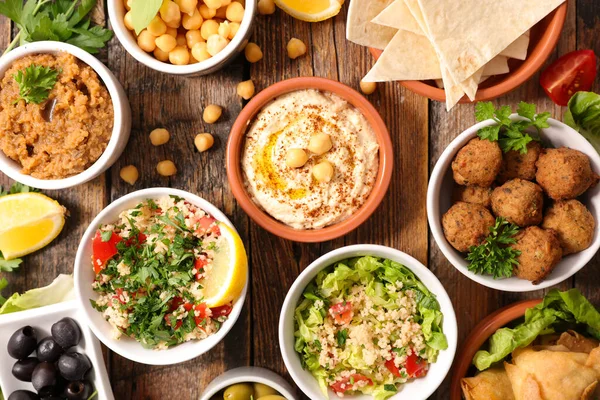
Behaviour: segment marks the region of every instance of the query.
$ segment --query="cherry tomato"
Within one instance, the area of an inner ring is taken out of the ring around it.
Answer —
[[[195,321],[197,326],[202,327],[203,322],[205,321],[208,316],[207,310],[208,308],[206,304],[205,303],[201,303],[194,306],[194,310],[198,312],[198,315],[195,315]]]
[[[329,314],[333,317],[335,322],[341,325],[350,323],[352,319],[353,315],[352,307],[352,303],[344,301],[344,302],[337,303],[333,305],[329,308]]]
[[[225,306],[214,307],[216,308],[211,308],[212,316],[214,318],[220,317],[223,316],[227,316],[231,313],[232,309],[231,305],[223,305]]]
[[[596,56],[592,50],[577,50],[569,53],[561,57],[542,72],[540,79],[540,84],[555,104],[562,106],[567,106],[569,100],[576,91],[589,91],[593,84],[597,73],[596,68]]]
[[[94,270],[96,274],[100,273],[100,272],[105,266],[108,261],[113,257],[118,254],[117,245],[122,239],[119,235],[113,232],[109,240],[105,242],[102,241],[101,232],[98,230],[95,235],[92,242],[93,258]]]
[[[347,377],[337,381],[331,385],[333,391],[338,394],[343,394],[350,389],[354,385],[352,384],[364,381],[369,385],[373,385],[372,380],[365,376],[361,374],[353,374],[349,377]]]
[[[416,378],[421,377],[426,375],[428,371],[428,362],[425,360],[417,356],[414,350],[411,355],[407,357],[406,362],[406,370],[408,375],[412,378]]]
[[[386,368],[396,377],[401,377],[400,369],[395,365],[394,358],[391,359],[386,361],[385,364]]]

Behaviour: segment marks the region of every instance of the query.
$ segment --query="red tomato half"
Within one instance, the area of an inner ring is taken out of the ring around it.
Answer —
[[[372,380],[365,376],[360,374],[354,374],[349,377],[344,378],[335,382],[331,387],[334,392],[338,394],[343,394],[347,391],[352,387],[353,383],[356,383],[364,381],[369,385],[373,385]]]
[[[94,271],[98,274],[105,266],[108,261],[118,253],[117,249],[117,245],[122,239],[119,235],[113,232],[109,240],[105,242],[102,241],[101,232],[98,230],[95,235],[92,243]]]
[[[211,307],[212,317],[215,318],[223,316],[227,316],[231,313],[232,309],[231,305],[226,305],[218,307],[212,308]]]
[[[591,50],[577,50],[569,53],[561,57],[542,72],[540,79],[540,84],[555,104],[566,107],[569,100],[576,91],[589,91],[593,84],[597,73],[596,68],[596,58],[595,53]]]
[[[428,362],[425,360],[417,356],[413,351],[412,354],[407,357],[406,364],[406,369],[408,374],[410,378],[416,378],[421,377],[426,375],[428,371]]]
[[[351,322],[353,316],[352,307],[352,302],[341,302],[333,305],[329,308],[329,314],[333,317],[335,322],[339,324],[347,324]]]

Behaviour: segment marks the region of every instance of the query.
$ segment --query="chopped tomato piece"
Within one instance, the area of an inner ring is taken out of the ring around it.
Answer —
[[[126,304],[126,303],[123,298],[123,296],[124,290],[121,288],[117,288],[115,291],[115,295],[112,297],[117,300],[122,304]]]
[[[576,91],[589,91],[594,83],[597,72],[596,67],[596,58],[595,53],[591,50],[579,50],[568,53],[557,60],[541,73],[540,83],[544,90],[554,103],[561,106],[567,106],[569,100]]]
[[[193,307],[194,306],[190,303],[185,303],[184,306],[185,311],[190,311]]]
[[[107,241],[102,241],[102,238],[100,230],[98,230],[95,235],[92,242],[93,258],[94,270],[96,274],[99,274],[101,270],[105,267],[107,262],[113,257],[118,254],[117,245],[122,239],[119,235],[113,232],[109,240]]]
[[[137,243],[138,245],[143,243],[146,241],[147,237],[145,234],[140,232],[137,237]],[[134,244],[134,240],[133,238],[129,238],[126,242],[127,247],[128,246],[132,246]]]
[[[329,312],[332,317],[336,323],[341,325],[350,323],[353,317],[352,304],[351,302],[347,302],[343,302],[337,303],[330,307]]]
[[[197,272],[195,276],[196,280],[200,280],[203,278],[204,270],[209,261],[201,259],[196,259],[194,264],[194,268],[198,271]]]
[[[386,361],[385,364],[386,368],[396,377],[401,377],[401,374],[399,368],[395,365],[394,358],[391,359]]]
[[[232,309],[231,305],[226,305],[218,307],[212,308],[211,307],[212,317],[215,318],[223,316],[227,316],[231,313]]]
[[[195,319],[196,325],[201,327],[208,316],[208,311],[207,313],[208,308],[206,304],[205,303],[201,303],[194,306],[195,315]],[[198,313],[196,316],[196,312]]]
[[[408,375],[412,378],[416,378],[421,377],[426,375],[428,371],[428,362],[424,359],[421,358],[413,351],[411,355],[407,357],[406,362],[406,370]]]
[[[220,230],[218,226],[215,222],[216,222],[216,219],[212,217],[203,217],[198,220],[198,222],[199,228],[205,231],[210,231],[217,236],[221,235],[220,234]]]
[[[171,315],[170,313],[165,315],[165,319],[166,323],[168,326],[172,326],[171,320],[172,314]],[[182,325],[184,320],[178,319],[175,325],[175,328],[173,329],[178,330]]]
[[[177,296],[175,296],[172,300],[169,309],[170,312],[174,311],[179,308],[179,306],[183,304],[183,300],[181,297]]]
[[[332,390],[337,394],[343,394],[351,389],[354,384],[361,382],[367,382],[367,385],[373,385],[372,380],[365,376],[361,374],[352,374],[352,376],[341,379],[337,381],[331,385]]]

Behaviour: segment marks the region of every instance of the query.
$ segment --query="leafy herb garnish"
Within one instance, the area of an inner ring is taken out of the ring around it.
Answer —
[[[494,226],[490,227],[490,233],[484,242],[480,245],[471,247],[467,256],[469,263],[468,270],[478,274],[491,275],[496,279],[506,277],[512,277],[514,266],[518,265],[517,258],[522,252],[507,246],[516,243],[514,236],[518,233],[519,229],[515,224],[510,223],[501,217],[497,217]]]
[[[56,83],[60,71],[53,68],[32,64],[24,70],[19,71],[14,76],[15,81],[19,84],[19,99],[16,100],[15,103],[21,99],[26,101],[26,103],[32,103],[39,104],[47,100],[50,92]]]
[[[384,390],[388,392],[397,392],[397,389],[396,385],[392,384],[385,384],[384,386]]]
[[[8,285],[8,281],[4,278],[0,279],[0,306],[1,306],[6,302],[6,298],[5,298],[1,295],[1,291]]]
[[[478,136],[482,139],[493,141],[497,141],[503,152],[514,151],[518,151],[523,154],[527,153],[527,144],[536,139],[529,135],[526,130],[534,126],[540,134],[541,129],[550,127],[547,120],[550,116],[549,112],[537,114],[535,104],[520,102],[517,110],[517,114],[526,119],[513,121],[510,118],[512,111],[510,106],[504,106],[496,109],[491,102],[481,102],[476,104],[476,110],[475,115],[478,122],[492,119],[498,124],[485,127],[478,131]]]
[[[5,190],[1,185],[0,188],[0,197],[11,194],[22,193],[36,192],[40,192],[40,190],[35,188],[30,187],[26,185],[22,184],[18,182],[15,182],[10,188],[9,190]]]
[[[139,34],[142,30],[146,28],[157,14],[163,2],[162,0],[133,0],[131,3],[131,10],[132,24],[135,30],[136,34]]]
[[[337,342],[340,347],[344,346],[346,342],[348,335],[348,330],[346,329],[344,329],[337,332]]]

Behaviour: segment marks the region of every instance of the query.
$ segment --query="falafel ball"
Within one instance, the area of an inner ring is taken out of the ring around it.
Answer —
[[[551,229],[555,231],[557,235],[563,250],[563,255],[571,254],[585,250],[591,245],[593,238],[596,224],[594,218],[588,209],[578,200],[573,199],[571,200],[557,202],[547,209],[545,216],[542,223],[542,227],[546,229]]]
[[[452,163],[452,167],[454,179],[459,185],[474,185],[484,187],[490,187],[496,178],[500,170],[502,163],[502,152],[497,142],[493,142],[488,140],[482,140],[478,138],[473,138],[461,149],[460,149]]]
[[[484,207],[478,204],[462,202],[456,202],[444,215],[442,219],[443,230],[446,238],[455,249],[461,252],[467,252],[471,246],[476,246],[482,243],[490,233],[490,228],[495,224],[495,219],[490,212]]]
[[[527,153],[522,153],[519,151],[512,150],[504,154],[502,166],[497,179],[499,183],[504,183],[509,180],[517,178],[532,181],[535,179],[536,173],[536,164],[542,148],[540,143],[537,141],[532,141],[527,144]]]
[[[522,227],[541,224],[543,217],[543,189],[538,185],[529,181],[517,178],[517,179],[510,180],[503,185],[494,189],[491,198],[492,211],[498,217],[503,217],[508,221]]]
[[[490,187],[468,186],[464,186],[456,185],[453,191],[453,198],[454,202],[459,202],[459,201],[476,204],[479,204],[489,209],[491,204],[491,200],[492,188]]]
[[[536,163],[537,168],[536,179],[538,183],[551,198],[555,200],[566,200],[575,198],[581,195],[589,188],[597,183],[599,177],[592,170],[588,156],[578,150],[563,147],[556,149],[543,149]]]
[[[521,252],[517,259],[519,264],[515,269],[515,275],[522,279],[530,280],[534,284],[540,283],[546,276],[550,274],[556,265],[562,259],[562,250],[556,234],[553,230],[548,230],[535,226],[530,226],[519,232],[515,237],[516,243],[511,245],[512,248]]]

